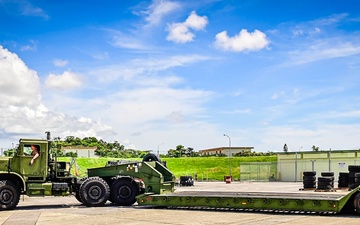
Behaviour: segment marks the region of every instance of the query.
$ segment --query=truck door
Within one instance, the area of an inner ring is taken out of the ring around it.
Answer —
[[[19,155],[20,161],[20,173],[23,175],[26,182],[44,182],[46,178],[47,174],[47,162],[46,149],[46,145],[42,144],[38,144],[34,143],[35,144],[28,143],[30,144],[24,144],[20,146],[20,157]],[[36,151],[39,155],[34,161],[32,165],[30,162],[34,156]],[[35,148],[37,150],[35,151],[34,151]]]

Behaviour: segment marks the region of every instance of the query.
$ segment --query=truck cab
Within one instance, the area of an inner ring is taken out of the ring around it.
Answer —
[[[12,157],[0,157],[0,208],[5,209],[11,209],[15,208],[19,201],[19,196],[22,194],[30,196],[66,196],[72,194],[76,186],[76,180],[75,176],[71,175],[66,162],[58,162],[56,158],[52,158],[50,153],[51,143],[49,136],[48,139],[20,139],[16,151]],[[39,156],[31,162],[34,156],[33,149],[35,149]]]

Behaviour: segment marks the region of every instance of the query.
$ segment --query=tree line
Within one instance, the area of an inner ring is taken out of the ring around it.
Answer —
[[[89,137],[81,138],[73,136],[68,136],[63,139],[60,137],[55,137],[52,142],[52,155],[60,157],[77,157],[77,154],[74,152],[66,152],[62,150],[64,146],[65,147],[71,146],[74,147],[96,147],[95,154],[101,157],[118,158],[143,158],[147,154],[153,151],[149,150],[145,150],[125,149],[125,146],[121,144],[117,141],[111,142],[107,142],[101,139],[97,139],[96,137]],[[161,157],[175,158],[188,157],[210,157],[208,156],[202,156],[191,147],[187,147],[187,148],[182,145],[177,145],[175,149],[169,149],[166,154],[160,154]],[[262,152],[257,153],[255,152],[248,152],[244,153],[240,152],[233,155],[234,156],[269,156],[275,154],[271,152],[264,153]],[[4,152],[5,156],[11,156],[17,149],[10,149]],[[227,155],[223,154],[218,154],[217,157],[227,157]]]

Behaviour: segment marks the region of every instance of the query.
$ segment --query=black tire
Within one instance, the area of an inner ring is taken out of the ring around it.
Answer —
[[[101,178],[97,177],[91,177],[87,179],[81,184],[79,193],[81,202],[86,206],[89,207],[94,207],[103,206],[109,198],[110,193],[110,189],[108,184]]]
[[[348,167],[348,171],[351,172],[360,172],[360,165],[349,165]]]
[[[334,172],[321,172],[321,176],[328,177],[330,177],[334,176]]]
[[[80,189],[76,190],[75,195],[74,195],[77,200],[81,203],[83,203],[80,196],[80,190],[78,190]]]
[[[156,161],[160,162],[160,160],[158,156],[154,154],[150,153],[146,155],[143,159],[143,161],[147,162],[150,161]]]
[[[123,206],[130,206],[136,202],[136,196],[139,195],[139,189],[135,181],[130,179],[118,179],[112,184],[111,189],[110,199],[113,204]]]
[[[15,209],[19,201],[20,197],[20,191],[11,181],[7,180],[2,180],[4,181],[0,181],[0,209],[12,210]]]
[[[339,188],[347,188],[348,187],[348,183],[346,182],[339,182],[338,185]]]
[[[304,182],[303,185],[304,188],[316,188],[316,182]]]
[[[360,213],[360,192],[359,192],[355,195],[353,203],[354,208],[357,213]]]
[[[339,172],[339,178],[342,177],[349,177],[349,173],[347,172]]]
[[[316,176],[303,176],[303,181],[315,181],[316,180]]]
[[[332,186],[330,185],[318,185],[318,188],[316,189],[323,190],[331,190],[332,188]]]
[[[304,173],[303,171],[303,176],[315,176],[316,175],[316,171],[305,171]]]
[[[333,184],[329,182],[318,182],[318,186],[327,186],[327,185],[331,186]]]
[[[332,177],[318,177],[318,182],[328,182],[328,183],[334,180],[334,178]]]

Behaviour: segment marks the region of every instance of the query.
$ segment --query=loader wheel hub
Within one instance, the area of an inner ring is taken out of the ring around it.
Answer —
[[[119,191],[119,196],[123,198],[126,198],[130,196],[131,194],[131,190],[128,186],[124,186],[120,188]]]
[[[91,187],[88,192],[89,193],[89,197],[93,199],[97,199],[101,194],[101,190],[100,187],[94,186],[96,187]]]

